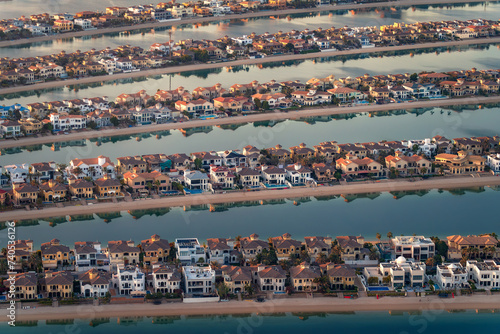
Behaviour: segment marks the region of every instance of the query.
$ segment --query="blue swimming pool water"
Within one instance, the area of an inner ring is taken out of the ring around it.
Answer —
[[[370,291],[389,291],[389,288],[387,287],[367,287],[367,290]]]
[[[267,184],[266,182],[265,186],[266,188],[271,189],[285,188],[289,188],[285,185],[281,185]]]
[[[212,119],[218,118],[218,116],[216,115],[206,115],[202,116],[199,116],[198,118],[203,120]]]
[[[185,192],[189,194],[199,194],[203,193],[203,190],[199,189],[186,189]]]

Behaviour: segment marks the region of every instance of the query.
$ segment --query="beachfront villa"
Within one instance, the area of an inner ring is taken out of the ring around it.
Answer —
[[[116,241],[109,241],[108,246],[106,252],[109,257],[112,268],[115,269],[119,265],[124,265],[126,266],[130,264],[135,265],[139,263],[139,258],[140,250],[138,247],[134,246],[134,242],[131,240],[127,241],[121,240]]]
[[[4,166],[5,173],[9,176],[12,183],[19,183],[26,182],[27,178],[30,173],[30,169],[28,164],[16,164],[12,165],[8,165]]]
[[[33,272],[29,272],[27,273],[19,273],[15,275],[15,281],[13,282],[9,280],[4,281],[5,286],[10,289],[11,284],[15,282],[15,299],[23,299],[28,300],[37,298],[38,292],[38,281],[37,274]]]
[[[43,243],[41,245],[41,253],[43,268],[46,269],[56,269],[62,266],[67,266],[71,264],[73,259],[73,255],[68,247],[60,244],[60,241],[57,239],[53,239],[49,242]]]
[[[102,251],[100,242],[91,242],[87,241],[85,242],[76,242],[74,250],[73,249],[75,260],[75,270],[78,272],[84,272],[90,269],[97,269],[100,271],[110,271],[110,261],[109,256]]]
[[[182,266],[182,273],[184,281],[185,291],[185,297],[190,298],[195,297],[212,297],[216,295],[215,284],[215,271],[209,266]]]
[[[219,265],[239,263],[241,254],[240,252],[234,249],[234,239],[218,238],[207,238],[208,250],[208,260],[211,262],[217,262]]]
[[[46,202],[57,202],[66,200],[67,190],[68,192],[67,186],[60,183],[53,179],[41,184],[39,187],[39,191],[41,191],[43,200]]]
[[[393,244],[396,258],[402,256],[407,259],[412,259],[415,261],[425,261],[430,258],[434,257],[435,253],[435,246],[433,241],[429,238],[422,236],[397,236],[391,240]]]
[[[271,185],[284,185],[286,181],[286,179],[287,173],[285,169],[279,167],[273,166],[262,165],[261,168],[261,175],[264,182],[265,183]]]
[[[498,154],[491,154],[486,157],[487,161],[486,162],[487,166],[489,166],[490,170],[494,172],[495,174],[499,174],[500,172],[500,153],[496,153]]]
[[[115,176],[115,166],[113,162],[107,157],[101,155],[96,158],[78,159],[74,159],[70,161],[70,165],[68,166],[66,172],[70,175],[74,175],[77,179],[82,179],[86,177],[90,177],[95,180],[101,178],[105,175],[109,175],[114,178]]]
[[[462,267],[461,263],[444,263],[437,266],[436,277],[436,281],[440,289],[447,290],[453,290],[459,288],[464,288],[469,286],[467,282],[468,276],[466,269]]]
[[[125,172],[145,173],[147,170],[147,165],[146,161],[143,160],[138,158],[128,156],[126,157],[121,157],[117,158],[118,163],[116,167],[118,171],[122,174],[127,173]]]
[[[391,170],[391,169],[395,169],[401,174],[405,175],[412,174],[425,174],[424,171],[426,172],[430,171],[432,165],[430,161],[422,156],[417,155],[407,156],[400,151],[395,152],[395,156],[389,155],[385,157],[386,167]]]
[[[288,260],[292,256],[299,256],[301,251],[302,243],[299,241],[292,239],[290,233],[286,233],[281,236],[271,238],[272,243],[276,253],[278,260]]]
[[[304,262],[297,266],[290,268],[290,278],[291,284],[294,290],[298,292],[307,291],[317,291],[318,287],[318,284],[315,280],[321,276],[321,272],[319,266],[312,266],[308,263]]]
[[[468,274],[468,279],[473,281],[478,289],[498,289],[500,286],[500,261],[496,259],[494,260],[486,260],[483,262],[479,262],[475,260],[468,260],[466,264],[466,270]]]
[[[179,238],[175,240],[175,244],[174,244],[176,251],[177,258],[183,265],[198,263],[205,263],[207,259],[205,249],[200,244],[197,238]]]
[[[97,269],[93,268],[85,272],[80,273],[79,277],[80,287],[81,294],[86,297],[105,297],[109,291],[111,283],[111,274],[108,272],[103,272]]]
[[[464,151],[459,151],[457,155],[453,154],[448,154],[444,153],[435,155],[435,163],[439,166],[443,166],[448,173],[453,174],[466,174],[476,172],[484,172],[484,170],[486,159],[480,156],[476,155],[470,155]]]
[[[278,293],[284,293],[285,289],[286,277],[287,279],[286,273],[280,265],[269,266],[263,265],[259,265],[251,268],[253,282],[258,286],[261,291],[268,291]]]
[[[379,270],[383,277],[387,277],[390,276],[390,284],[393,289],[409,286],[410,287],[423,287],[425,282],[426,266],[424,262],[417,262],[401,256],[394,261],[387,263],[380,263]]]
[[[312,261],[314,261],[318,258],[320,254],[324,254],[327,258],[330,254],[332,246],[332,237],[312,236],[308,236],[304,238],[305,240],[305,246],[308,253]]]
[[[473,251],[471,255],[477,258],[496,258],[500,257],[500,249],[498,246],[497,248],[498,242],[492,235],[482,235],[478,236],[474,235],[465,236],[457,235],[447,236],[448,253],[447,255],[448,259],[456,260],[460,260],[464,254],[471,250]]]
[[[154,292],[159,293],[174,293],[181,289],[181,274],[175,266],[156,263],[158,264],[153,264],[152,279],[152,287]]]
[[[166,262],[168,257],[170,254],[171,247],[167,239],[161,239],[159,235],[155,234],[149,239],[143,240],[142,239],[140,248],[144,254],[143,258],[143,262],[147,265],[151,265],[155,263],[161,263]]]
[[[209,173],[211,181],[212,187],[215,188],[229,189],[234,188],[235,182],[235,175],[230,171],[228,167],[224,166],[219,166],[211,165]]]
[[[53,272],[49,270],[45,272],[44,277],[39,280],[39,283],[41,288],[39,292],[46,298],[68,298],[73,296],[73,277],[70,272],[66,271]]]
[[[190,190],[195,190],[204,192],[209,190],[209,182],[210,178],[206,174],[201,172],[197,170],[192,171],[187,169],[184,173],[184,183],[186,187]]]
[[[252,280],[252,274],[251,270],[247,267],[232,266],[228,265],[224,265],[221,269],[223,278],[224,278],[224,283],[228,288],[231,293],[239,293],[237,292],[243,293],[247,287],[250,287]]]
[[[43,162],[39,163],[32,163],[31,166],[31,174],[33,174],[38,182],[52,180],[56,178],[56,163],[54,162]]]
[[[240,250],[242,254],[244,259],[249,260],[255,259],[256,256],[261,253],[264,249],[269,250],[269,243],[265,241],[259,239],[259,235],[253,233],[249,237],[245,237],[240,239]]]
[[[364,240],[363,236],[337,236],[336,240],[342,251],[341,256],[342,261],[349,264],[354,264],[358,261],[365,260],[369,253],[368,249],[363,248]]]
[[[146,294],[145,289],[145,274],[136,266],[127,266],[120,263],[117,267],[117,274],[113,275],[112,283],[114,288],[117,289],[117,293],[121,295],[143,296]]]
[[[344,264],[336,264],[332,262],[320,265],[320,267],[322,274],[327,276],[329,281],[330,287],[333,290],[351,290],[355,288],[356,282],[355,282],[357,277],[356,272],[353,268],[348,265]]]
[[[121,191],[121,182],[116,179],[110,177],[106,175],[105,176],[94,181],[94,183],[96,186],[95,191],[96,195],[100,198],[106,198],[122,196],[124,195]]]
[[[352,155],[346,155],[346,158],[340,158],[336,160],[336,168],[342,170],[342,174],[347,176],[351,176],[372,175],[376,177],[383,176],[384,172],[383,172],[381,164],[367,157],[360,159],[356,156]]]
[[[93,197],[93,193],[94,185],[92,182],[86,180],[80,179],[78,179],[73,176],[72,176],[68,178],[68,186],[69,192],[72,197],[76,199],[89,199]]]
[[[13,195],[13,201],[18,205],[22,205],[31,204],[35,203],[38,197],[39,189],[38,187],[27,183],[13,183],[12,193]]]
[[[244,187],[255,188],[255,187],[259,187],[260,183],[260,179],[261,173],[254,169],[245,167],[240,169],[236,167],[236,171],[239,176],[240,176],[239,181],[240,185]]]
[[[23,270],[23,264],[27,263],[33,253],[33,240],[15,240],[13,245],[14,247],[14,254],[9,254],[9,259],[12,263],[13,269],[19,272]],[[0,192],[0,199],[1,197],[1,190]],[[1,205],[1,199],[0,202]]]

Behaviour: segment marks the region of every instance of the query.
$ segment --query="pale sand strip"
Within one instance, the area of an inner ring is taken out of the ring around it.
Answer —
[[[163,22],[147,23],[128,26],[107,28],[101,29],[67,33],[56,35],[36,37],[11,41],[0,41],[0,47],[5,47],[42,42],[59,39],[120,32],[171,26],[175,26],[187,24],[193,24],[210,22],[254,18],[260,17],[279,16],[294,14],[341,10],[358,9],[381,8],[385,7],[430,5],[439,4],[445,5],[450,4],[472,3],[496,1],[497,0],[405,0],[401,1],[395,1],[365,4],[350,4],[333,6],[323,6],[315,8],[307,8],[278,10],[264,11],[241,14],[234,14],[221,17],[198,17],[177,21]]]
[[[114,317],[165,316],[186,315],[211,315],[234,314],[249,314],[253,313],[261,315],[267,314],[289,312],[341,312],[364,311],[431,311],[435,315],[451,310],[463,310],[467,309],[484,310],[492,310],[500,308],[500,295],[489,296],[483,295],[477,296],[462,296],[454,298],[441,299],[435,296],[423,297],[385,297],[378,299],[374,297],[353,299],[354,300],[331,297],[303,298],[289,298],[277,299],[260,303],[252,301],[236,301],[213,303],[202,303],[194,304],[172,303],[158,305],[148,304],[124,304],[104,305],[95,307],[90,305],[74,306],[62,306],[57,308],[47,307],[38,307],[34,309],[17,310],[16,321],[36,320],[69,319],[84,319]],[[2,308],[0,312],[0,321],[8,321],[6,309]]]
[[[215,63],[207,63],[184,65],[163,68],[151,69],[141,71],[83,78],[79,79],[72,79],[53,81],[30,85],[19,86],[0,89],[0,94],[8,94],[34,90],[47,89],[72,85],[84,84],[131,78],[150,76],[173,73],[211,69],[231,66],[250,65],[254,65],[273,62],[279,62],[308,59],[371,53],[380,52],[390,52],[408,50],[416,50],[420,49],[485,44],[496,43],[500,43],[500,36],[489,38],[475,38],[464,40],[444,42],[433,42],[411,45],[388,46],[340,51],[328,51],[316,53],[299,54],[275,56],[269,56],[264,58],[252,59],[247,59]],[[141,84],[137,83],[138,87]]]
[[[52,135],[41,137],[32,137],[22,138],[18,140],[6,140],[0,141],[0,149],[74,140],[82,139],[86,139],[142,133],[207,126],[211,126],[244,123],[260,121],[291,119],[296,119],[304,117],[348,114],[407,109],[438,107],[457,105],[473,105],[500,102],[500,96],[481,97],[477,96],[471,97],[424,101],[420,101],[412,103],[398,103],[379,105],[358,106],[352,107],[330,107],[303,109],[296,111],[269,113],[263,113],[207,120],[196,120],[180,123],[173,123],[153,125],[137,126],[129,128],[122,128],[118,129],[110,128],[98,130],[90,130],[68,133],[70,134],[56,136]]]
[[[445,189],[500,185],[500,177],[488,175],[484,175],[480,177],[455,177],[435,178],[410,182],[404,179],[392,180],[383,180],[379,182],[363,182],[332,186],[322,186],[314,188],[298,188],[279,190],[266,190],[255,192],[235,192],[223,194],[213,194],[209,193],[197,195],[179,196],[129,202],[107,203],[101,203],[89,206],[75,206],[60,208],[56,207],[29,211],[17,210],[0,213],[0,221],[4,221],[73,215],[133,210],[138,209],[150,209],[164,207],[175,207],[208,204],[215,204],[231,202],[253,201],[286,198],[295,198],[307,196],[325,196],[347,194],[358,194],[362,193],[433,189]]]

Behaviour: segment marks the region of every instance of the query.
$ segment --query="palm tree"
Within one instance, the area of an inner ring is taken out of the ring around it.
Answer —
[[[381,234],[380,233],[376,233],[376,238],[380,243],[381,238]]]
[[[242,237],[243,236],[239,235],[238,236],[237,235],[235,239],[236,243],[235,244],[235,248],[239,248],[241,244],[240,242]]]
[[[78,177],[81,173],[82,174],[83,171],[82,170],[80,167],[77,167],[73,169],[73,171]]]
[[[322,252],[318,254],[316,261],[317,262],[320,264],[322,264],[326,263],[328,259],[325,253]]]
[[[393,233],[392,232],[388,232],[387,235],[388,239],[392,239],[393,237]]]
[[[496,252],[496,247],[492,246],[491,247],[487,247],[484,249],[484,253],[487,258],[492,258],[493,256]]]
[[[57,164],[57,167],[58,171],[62,173],[66,169],[67,165],[65,164]]]
[[[153,183],[153,184],[155,188],[157,193],[159,193],[159,191],[160,185],[161,185],[159,180],[155,180]]]

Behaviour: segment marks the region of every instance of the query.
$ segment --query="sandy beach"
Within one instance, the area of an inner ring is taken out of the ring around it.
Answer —
[[[326,5],[314,8],[287,9],[283,10],[276,10],[227,15],[222,17],[196,17],[177,21],[161,22],[155,22],[118,27],[107,28],[66,33],[59,35],[43,36],[17,40],[0,42],[0,47],[4,47],[49,41],[54,40],[85,36],[137,30],[142,29],[150,29],[169,26],[175,26],[187,24],[193,24],[227,20],[255,18],[278,15],[280,16],[294,14],[319,12],[324,11],[377,8],[399,6],[414,6],[423,5],[473,3],[482,2],[488,2],[494,0],[405,0],[401,1],[394,1],[364,4],[350,4],[331,6]]]
[[[363,311],[434,311],[438,312],[467,309],[484,310],[491,310],[500,308],[500,295],[476,295],[442,299],[435,296],[423,297],[383,297],[379,299],[373,298],[344,299],[333,297],[301,298],[287,298],[271,300],[261,303],[250,301],[236,301],[212,303],[185,304],[181,303],[167,303],[159,305],[154,305],[149,303],[141,304],[122,304],[94,306],[89,305],[52,307],[38,307],[34,309],[17,310],[16,320],[20,321],[33,320],[74,319],[84,319],[109,317],[148,316],[198,315],[247,314],[267,314],[289,312],[340,312]],[[4,307],[0,311],[0,321],[7,321],[6,311]]]
[[[358,113],[365,113],[405,109],[424,108],[460,105],[495,103],[500,102],[500,96],[493,96],[487,97],[473,96],[473,97],[449,99],[424,101],[420,101],[411,103],[397,103],[391,104],[348,107],[323,107],[306,109],[302,109],[297,111],[266,113],[262,113],[250,115],[206,120],[194,120],[189,122],[139,126],[128,128],[107,128],[99,130],[91,130],[72,132],[66,135],[51,135],[40,137],[31,137],[21,138],[17,140],[6,140],[0,141],[0,149],[33,145],[74,140],[95,138],[161,131],[190,128],[204,126],[212,126],[274,120],[295,119],[306,117],[336,115]]]
[[[79,205],[60,208],[55,207],[38,210],[17,210],[0,213],[0,221],[5,221],[74,215],[80,215],[94,213],[125,211],[139,209],[151,209],[165,207],[178,207],[195,205],[264,200],[287,198],[296,198],[310,196],[323,196],[379,192],[404,191],[431,189],[446,189],[500,185],[500,177],[489,175],[475,176],[432,178],[425,180],[419,180],[411,181],[403,179],[360,182],[356,182],[345,185],[310,187],[312,188],[297,188],[277,190],[265,190],[253,192],[234,192],[223,194],[206,193],[198,195],[178,196],[144,200],[138,200],[130,202],[124,201],[116,203],[110,202],[91,205]]]
[[[216,63],[207,63],[184,65],[152,69],[128,73],[122,73],[100,76],[92,76],[79,79],[71,79],[46,82],[30,85],[12,87],[0,89],[0,94],[8,94],[26,91],[47,89],[71,85],[84,84],[131,78],[150,76],[190,71],[205,70],[230,66],[251,65],[255,65],[272,62],[279,62],[338,56],[342,56],[380,52],[387,52],[433,48],[483,44],[500,43],[500,36],[489,38],[476,38],[464,40],[444,42],[434,42],[411,45],[407,45],[376,47],[364,49],[359,49],[340,51],[328,51],[316,53],[281,55],[255,59],[246,59]],[[136,86],[140,86],[139,82]]]

